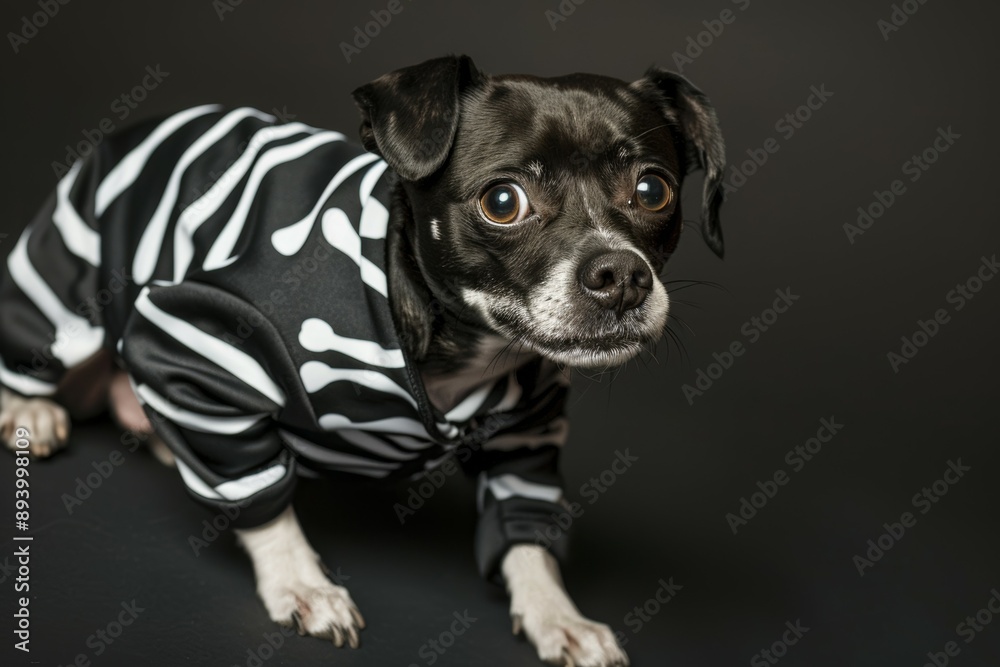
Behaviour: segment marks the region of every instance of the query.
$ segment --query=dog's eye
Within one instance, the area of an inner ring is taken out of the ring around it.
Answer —
[[[507,224],[518,222],[526,217],[529,213],[528,199],[523,189],[517,184],[508,182],[495,185],[487,190],[480,199],[480,207],[484,216],[491,222],[499,224]]]
[[[665,180],[656,174],[646,174],[640,178],[636,186],[635,193],[636,199],[642,207],[650,211],[657,211],[661,210],[669,204],[672,198],[672,190]]]

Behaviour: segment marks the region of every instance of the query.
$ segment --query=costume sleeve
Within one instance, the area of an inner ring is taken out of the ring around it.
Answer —
[[[481,574],[488,579],[500,583],[500,564],[508,549],[515,544],[528,543],[543,546],[561,561],[566,557],[568,545],[567,531],[573,520],[570,506],[563,494],[563,481],[558,469],[559,456],[568,432],[565,405],[568,391],[567,380],[554,364],[544,361],[538,376],[522,384],[529,408],[524,418],[511,427],[502,429],[486,442],[471,462],[478,475],[478,501],[479,515],[475,540],[476,561]]]
[[[175,285],[147,287],[139,295],[120,348],[135,390],[157,432],[176,455],[178,469],[190,494],[199,502],[231,516],[236,527],[254,527],[275,518],[290,502],[296,478],[294,458],[281,442],[275,420],[286,403],[286,388],[295,372],[275,327],[247,302],[221,289],[189,281]]]

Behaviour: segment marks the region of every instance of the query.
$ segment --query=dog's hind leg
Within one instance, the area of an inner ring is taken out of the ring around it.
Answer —
[[[39,457],[47,457],[65,445],[70,432],[71,420],[82,420],[94,417],[109,409],[120,426],[140,436],[160,462],[170,467],[175,465],[174,455],[157,435],[131,387],[126,374],[114,367],[110,352],[102,350],[83,363],[67,371],[60,381],[53,398],[21,396],[9,390],[0,388],[0,437],[10,448],[14,448],[16,430],[21,426],[29,431],[29,453]]]
[[[126,373],[122,371],[115,371],[111,379],[108,394],[111,413],[120,426],[143,438],[152,453],[160,462],[169,467],[175,467],[176,463],[175,457],[167,445],[157,436],[149,419],[136,396]]]
[[[7,389],[0,389],[0,436],[9,449],[14,449],[16,441],[20,439],[17,434],[20,428],[28,431],[29,452],[33,455],[43,457],[49,456],[64,445],[68,437],[70,425],[68,413],[62,406],[47,398],[23,397]]]
[[[4,388],[0,394],[0,436],[10,449],[14,447],[14,433],[19,427],[28,430],[29,452],[35,456],[47,457],[65,445],[69,436],[71,419],[77,420],[90,418],[100,413],[106,408],[111,366],[110,352],[102,350],[64,374],[51,398],[38,396],[23,396]]]
[[[91,159],[76,163],[19,238],[0,268],[0,385],[4,389],[0,414],[0,433],[10,446],[11,436],[19,427],[27,430],[31,454],[45,457],[65,445],[69,432],[69,418],[74,411],[63,399],[73,398],[85,412],[99,411],[105,403],[106,391],[89,375],[96,367],[107,368],[108,358],[101,352],[106,335],[100,305],[95,299],[100,279],[101,239],[89,194],[95,167]],[[67,374],[79,368],[85,381],[78,383],[79,395],[74,391],[60,391],[65,382],[73,383]]]

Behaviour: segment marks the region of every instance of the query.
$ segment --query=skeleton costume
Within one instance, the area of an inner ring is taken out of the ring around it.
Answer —
[[[404,354],[390,308],[385,255],[390,196],[396,177],[383,161],[338,133],[278,119],[253,109],[201,106],[111,137],[72,167],[12,249],[0,277],[0,384],[22,396],[52,396],[62,375],[104,347],[112,351],[160,435],[174,452],[183,482],[195,499],[219,511],[240,508],[235,526],[247,529],[271,520],[290,503],[298,474],[361,475],[372,479],[417,477],[453,456],[479,478],[476,560],[483,575],[495,579],[503,555],[512,544],[541,542],[561,558],[567,540],[551,538],[566,507],[557,470],[558,453],[566,434],[566,379],[551,362],[537,359],[475,390],[445,414],[430,404],[418,371]]]

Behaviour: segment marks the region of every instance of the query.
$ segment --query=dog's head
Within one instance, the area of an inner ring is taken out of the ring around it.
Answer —
[[[468,57],[447,56],[390,73],[353,92],[363,117],[360,133],[366,149],[381,155],[401,179],[408,211],[404,234],[427,294],[409,286],[398,296],[406,326],[416,333],[415,351],[426,351],[433,324],[426,302],[432,297],[461,320],[521,343],[554,360],[572,365],[603,366],[624,362],[661,335],[667,320],[668,296],[658,275],[677,243],[682,226],[680,191],[683,177],[695,168],[705,169],[701,233],[712,250],[721,257],[724,248],[719,222],[724,162],[723,142],[715,115],[706,97],[680,75],[654,68],[632,84],[602,76],[579,74],[547,79],[521,75],[491,76],[480,73]]]

